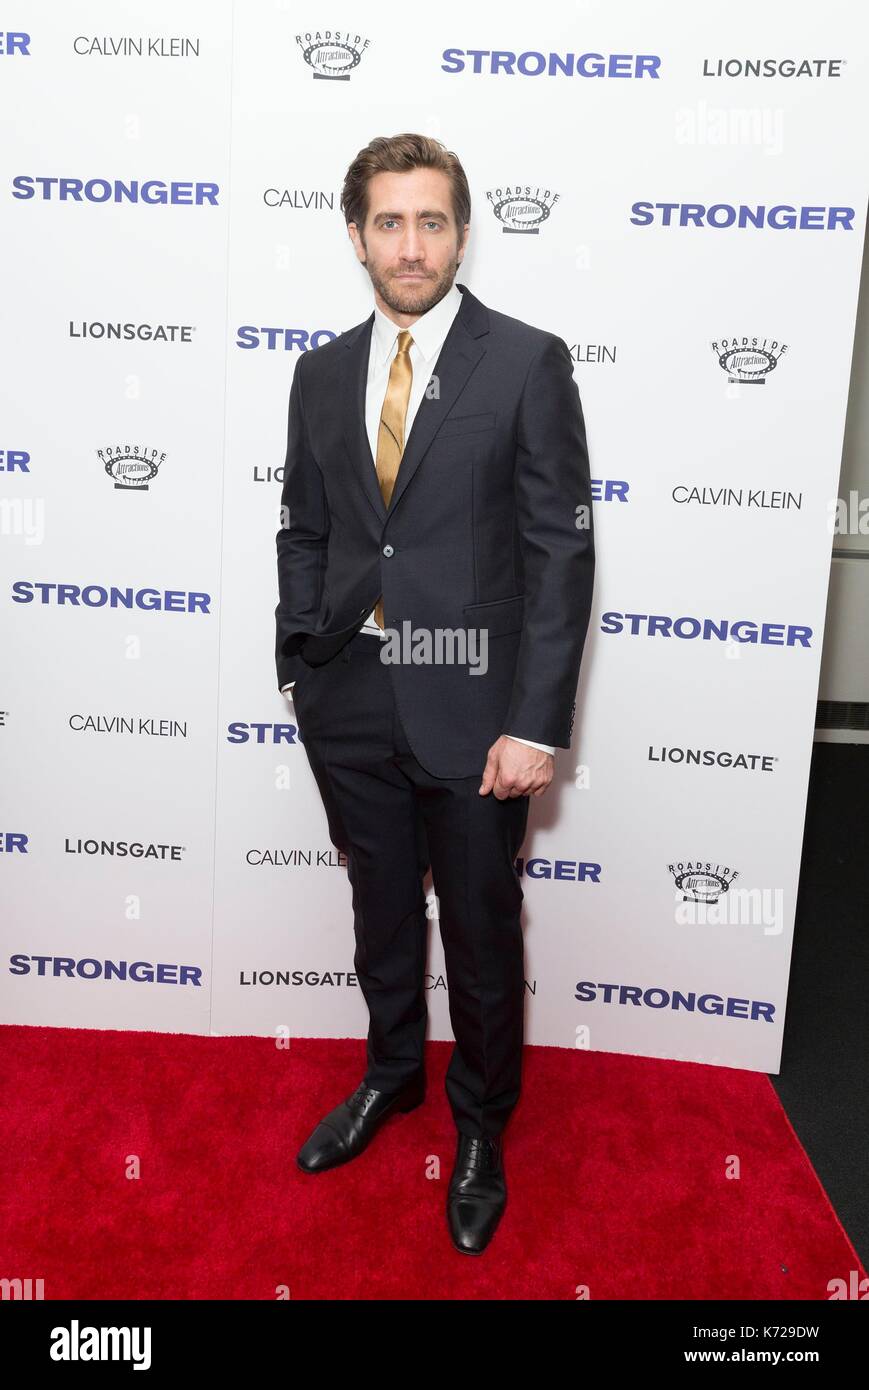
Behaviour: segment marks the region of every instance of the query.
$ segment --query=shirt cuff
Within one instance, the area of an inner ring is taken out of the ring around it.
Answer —
[[[505,736],[512,738],[516,741],[538,749],[554,756],[555,751],[555,747],[510,735]]]

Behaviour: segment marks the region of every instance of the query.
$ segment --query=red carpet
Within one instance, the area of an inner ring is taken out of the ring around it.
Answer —
[[[588,1286],[591,1299],[828,1299],[827,1281],[862,1269],[766,1077],[732,1069],[551,1048],[526,1048],[523,1095],[505,1135],[508,1206],[489,1250],[474,1258],[452,1250],[443,1210],[456,1142],[443,1084],[450,1044],[428,1044],[429,1094],[424,1107],[389,1121],[360,1159],[323,1175],[304,1175],[294,1156],[320,1116],[352,1091],[364,1072],[364,1042],[297,1040],[281,1051],[272,1040],[6,1026],[0,1030],[0,1117],[3,1129],[0,1211],[3,1278],[44,1278],[46,1298],[274,1299],[283,1285],[293,1299],[575,1299],[577,1286]],[[731,1155],[740,1159],[740,1179],[725,1176]],[[125,1176],[132,1155],[140,1160],[140,1178]],[[440,1178],[428,1177],[439,1159]]]

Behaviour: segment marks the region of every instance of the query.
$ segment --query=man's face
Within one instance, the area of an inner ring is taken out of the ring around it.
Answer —
[[[459,230],[455,222],[449,178],[439,170],[420,168],[402,173],[377,173],[368,184],[368,210],[364,230],[352,222],[347,226],[359,260],[367,267],[378,306],[406,328],[441,299],[452,285],[466,245],[469,223]]]

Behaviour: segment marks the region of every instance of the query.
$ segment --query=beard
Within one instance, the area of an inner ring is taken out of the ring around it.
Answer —
[[[393,312],[421,316],[441,300],[451,287],[460,264],[455,254],[440,272],[423,272],[428,277],[417,282],[403,282],[394,278],[398,272],[393,270],[385,271],[366,258],[365,266],[373,285],[383,300]]]

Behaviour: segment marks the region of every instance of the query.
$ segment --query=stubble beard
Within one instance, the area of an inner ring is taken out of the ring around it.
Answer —
[[[365,266],[373,286],[383,301],[393,312],[421,316],[441,300],[452,286],[460,263],[454,254],[442,271],[417,283],[403,282],[394,278],[396,271],[382,272],[366,258]]]

